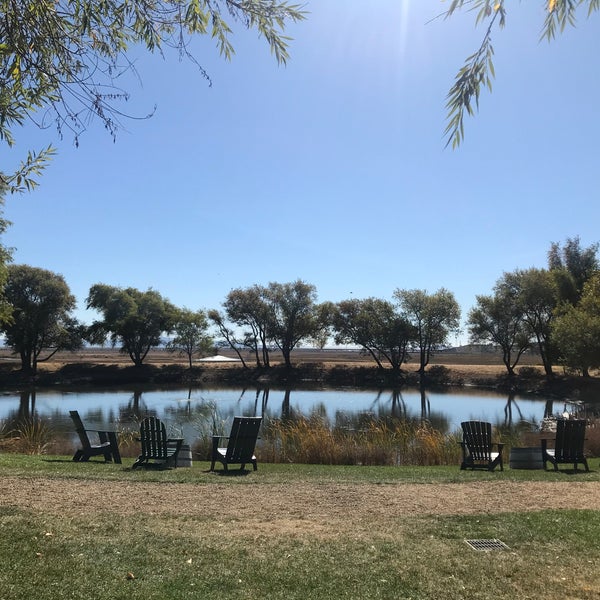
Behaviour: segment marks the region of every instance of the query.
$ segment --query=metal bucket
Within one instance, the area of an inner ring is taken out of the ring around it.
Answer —
[[[543,464],[541,448],[537,447],[525,447],[523,448],[512,448],[510,452],[509,465],[511,469],[543,469]]]
[[[177,459],[177,467],[192,467],[192,455],[191,446],[188,444],[183,444],[180,449]]]

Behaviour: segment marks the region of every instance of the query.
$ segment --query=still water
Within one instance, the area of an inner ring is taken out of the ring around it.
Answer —
[[[392,415],[412,420],[426,419],[443,432],[452,432],[459,428],[461,421],[474,419],[489,421],[497,425],[515,425],[521,421],[537,425],[546,414],[564,411],[563,403],[542,398],[502,394],[478,390],[421,391],[417,388],[405,388],[401,390],[327,389],[312,390],[258,389],[212,389],[200,388],[136,389],[132,388],[88,391],[40,390],[33,392],[13,392],[0,394],[0,422],[7,423],[25,417],[37,417],[65,427],[70,425],[69,410],[78,410],[83,419],[89,422],[114,422],[135,424],[146,415],[155,415],[164,420],[170,428],[193,438],[194,432],[205,428],[208,422],[226,424],[235,415],[258,416],[277,418],[301,414],[307,416],[316,413],[327,418],[332,425],[353,427],[364,414],[380,417]]]

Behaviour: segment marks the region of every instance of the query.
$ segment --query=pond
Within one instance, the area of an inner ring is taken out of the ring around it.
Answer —
[[[561,413],[567,408],[565,403],[542,398],[503,394],[471,389],[424,391],[417,388],[405,388],[401,390],[327,389],[314,390],[203,388],[177,388],[164,389],[99,389],[80,391],[71,391],[48,389],[24,392],[5,392],[0,395],[0,422],[9,423],[33,416],[49,421],[58,429],[67,430],[72,427],[68,410],[78,410],[85,422],[118,422],[133,429],[144,416],[155,415],[164,420],[170,428],[193,440],[208,427],[228,430],[228,425],[234,415],[259,416],[278,418],[297,415],[309,416],[316,413],[327,418],[332,425],[353,428],[367,415],[377,417],[397,416],[409,420],[428,420],[440,431],[450,433],[459,429],[461,421],[474,419],[489,421],[496,425],[514,426],[523,421],[537,426],[546,414]]]

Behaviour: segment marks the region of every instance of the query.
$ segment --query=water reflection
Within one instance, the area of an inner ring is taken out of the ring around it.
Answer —
[[[153,415],[170,421],[174,427],[226,428],[234,415],[262,416],[268,418],[292,419],[301,416],[320,415],[331,423],[343,423],[349,427],[359,426],[367,418],[396,418],[411,421],[425,421],[444,433],[457,430],[462,420],[479,419],[510,427],[522,422],[537,424],[554,409],[552,400],[532,398],[512,394],[502,395],[484,391],[465,390],[451,391],[429,391],[424,388],[380,389],[376,390],[328,389],[310,390],[286,388],[280,389],[267,387],[226,389],[183,388],[153,389],[133,387],[128,390],[61,391],[53,390],[35,390],[0,395],[0,420],[6,426],[27,418],[38,417],[70,425],[68,411],[75,409],[89,422],[118,422],[135,426],[144,416]]]

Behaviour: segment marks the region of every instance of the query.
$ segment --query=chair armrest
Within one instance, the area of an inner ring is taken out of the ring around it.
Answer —
[[[225,439],[229,439],[230,436],[220,435],[213,435],[212,437],[213,443],[213,447],[218,447],[219,441]]]
[[[492,444],[497,446],[499,452],[501,452],[505,444],[506,443],[494,443],[496,444]]]

